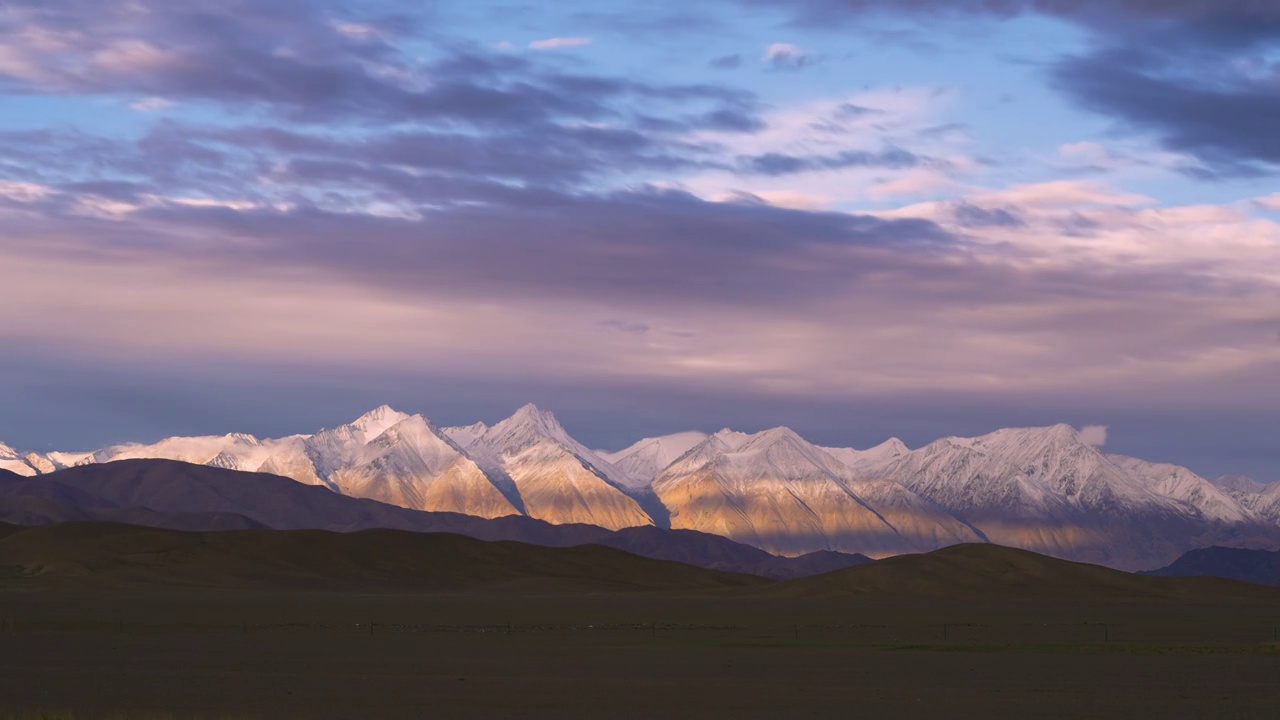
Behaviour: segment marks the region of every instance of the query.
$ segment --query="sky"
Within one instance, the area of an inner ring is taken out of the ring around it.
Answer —
[[[384,402],[444,425],[497,420],[529,400],[553,411],[585,443],[613,449],[652,433],[789,425],[817,443],[866,447],[895,435],[916,446],[942,436],[1061,422],[1107,428],[1107,450],[1184,464],[1205,475],[1233,472],[1280,480],[1280,16],[1272,0],[739,0],[549,3],[371,0],[0,0],[0,441],[31,449],[76,449],[177,434],[241,431],[270,436],[334,426]]]

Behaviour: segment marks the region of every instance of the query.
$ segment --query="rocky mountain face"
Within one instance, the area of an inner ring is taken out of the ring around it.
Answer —
[[[604,460],[569,436],[553,415],[527,404],[512,416],[489,429],[469,446],[469,451],[490,476],[505,481],[521,502],[525,515],[557,524],[580,523],[615,529],[653,524],[653,520],[633,497],[625,492],[620,474]]]
[[[602,458],[613,465],[619,472],[621,481],[628,487],[638,489],[649,487],[659,473],[670,465],[677,459],[707,439],[709,435],[699,432],[686,432],[664,436],[644,439],[622,450],[613,453],[603,452],[596,453]]]
[[[347,424],[310,434],[263,440],[245,434],[167,439],[151,445],[126,444],[83,453],[25,453],[0,444],[0,470],[34,478],[74,466],[141,458],[169,459],[230,470],[270,473],[353,497],[372,499],[409,509],[489,518],[528,517],[559,525],[591,525],[610,530],[651,527],[685,529],[715,534],[783,556],[835,551],[881,557],[971,542],[990,542],[1128,570],[1165,566],[1187,550],[1214,545],[1270,549],[1280,547],[1280,484],[1265,485],[1242,478],[1207,480],[1182,467],[1103,453],[1068,426],[1005,429],[978,438],[945,438],[914,450],[895,439],[866,450],[816,447],[785,427],[750,435],[727,430],[710,435],[693,432],[646,439],[615,453],[592,451],[573,438],[551,414],[529,404],[500,423],[438,428],[427,419],[383,406]]]
[[[956,543],[981,541],[981,537],[964,523],[898,484],[890,481],[858,478],[856,472],[784,427],[749,436],[723,431],[707,439],[666,468],[653,483],[655,493],[669,511],[671,526],[722,535],[782,555],[794,555],[817,550],[852,551],[875,557],[927,550]]]

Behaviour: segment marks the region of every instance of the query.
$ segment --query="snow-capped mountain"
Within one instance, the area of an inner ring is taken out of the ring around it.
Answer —
[[[9,471],[18,475],[30,477],[47,472],[34,466],[20,452],[0,442],[0,469]]]
[[[461,448],[465,449],[472,444],[488,430],[488,426],[482,422],[478,422],[471,425],[441,428],[441,432]]]
[[[1259,518],[1224,491],[1186,468],[1172,464],[1151,462],[1135,458],[1110,453],[1107,458],[1135,477],[1146,481],[1149,487],[1161,495],[1181,501],[1210,522],[1229,524],[1243,524],[1257,522]]]
[[[1268,484],[1263,491],[1252,498],[1249,505],[1257,514],[1280,526],[1280,482]]]
[[[681,456],[708,438],[706,433],[692,431],[644,439],[622,450],[613,453],[597,451],[599,456],[614,466],[621,474],[623,483],[631,488],[637,489],[648,487],[660,472]]]
[[[521,514],[559,524],[584,523],[611,529],[655,525],[712,532],[777,553],[791,555],[827,549],[881,556],[982,540],[1133,570],[1164,566],[1185,551],[1209,545],[1280,548],[1280,483],[1266,485],[1237,477],[1208,481],[1185,468],[1100,452],[1069,426],[1006,429],[976,438],[944,438],[913,451],[896,438],[866,450],[815,447],[785,427],[751,435],[726,429],[709,436],[696,431],[646,439],[615,453],[592,451],[570,436],[552,414],[529,405],[500,423],[438,428],[425,418],[382,406],[344,425],[310,434],[263,440],[246,434],[168,438],[152,444],[121,444],[90,452],[26,452],[0,444],[0,468],[28,478],[79,465],[135,458],[157,458],[280,475],[342,493],[422,510],[455,512],[490,518]]]
[[[796,555],[819,550],[857,551],[872,557],[919,551],[962,542],[976,542],[982,539],[971,528],[898,484],[888,481],[859,479],[851,469],[786,428],[777,428],[749,436],[722,430],[690,450],[661,473],[652,488],[669,512],[672,527],[715,533],[783,555]]]
[[[636,499],[625,493],[622,474],[593,452],[570,437],[553,415],[527,404],[509,418],[491,427],[468,447],[468,452],[491,477],[508,481],[522,502],[524,514],[556,524],[583,523],[612,529],[655,524]]]
[[[440,512],[452,512],[489,518],[520,514],[518,510],[471,458],[420,415],[413,415],[392,426],[360,448],[356,458],[329,476],[330,481],[342,494],[373,499],[407,508]]]
[[[1207,544],[1238,529],[1242,538],[1261,544],[1276,543],[1278,535],[1268,528],[1264,538],[1255,537],[1253,516],[1232,499],[1184,469],[1126,460],[1119,463],[1082,440],[1071,426],[1059,425],[1047,428],[1006,429],[976,438],[944,438],[868,471],[894,479],[980,529],[993,542],[1061,557],[1131,569],[1156,568],[1171,561],[1188,548]]]
[[[343,494],[373,499],[412,509],[469,514],[489,518],[520,513],[494,482],[465,452],[420,414],[411,416],[383,405],[352,422],[309,435],[268,442],[276,451],[255,469],[292,478],[308,484],[321,484]]]
[[[255,471],[277,451],[277,443],[288,441],[262,441],[251,435],[238,433],[219,436],[167,438],[151,445],[129,444],[113,446],[97,451],[75,464],[100,463],[131,459],[169,459],[198,464],[207,464],[234,470]]]
[[[1235,497],[1242,495],[1258,495],[1268,490],[1271,485],[1260,482],[1248,476],[1240,474],[1229,474],[1213,478],[1210,482]]]
[[[880,444],[867,450],[858,450],[851,448],[820,448],[825,452],[851,468],[864,472],[871,471],[884,467],[888,463],[909,453],[910,449],[904,442],[897,438],[892,438]]]

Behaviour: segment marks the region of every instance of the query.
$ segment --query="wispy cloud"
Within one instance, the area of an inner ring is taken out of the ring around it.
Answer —
[[[820,62],[820,58],[796,45],[789,43],[773,43],[766,50],[761,60],[776,70],[798,71],[816,64]]]
[[[593,39],[589,37],[553,37],[529,42],[528,47],[535,50],[544,50],[587,46],[593,44]]]
[[[130,103],[129,107],[134,110],[142,112],[153,112],[168,109],[174,106],[173,102],[164,98],[154,97],[148,97]]]

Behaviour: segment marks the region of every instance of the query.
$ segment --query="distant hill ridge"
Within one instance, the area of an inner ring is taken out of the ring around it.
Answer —
[[[208,531],[270,528],[283,530],[312,529],[346,532],[380,528],[422,532],[454,533],[484,540],[509,540],[554,547],[600,544],[659,559],[678,561],[710,569],[774,577],[791,577],[869,562],[860,555],[829,553],[786,559],[715,535],[641,527],[611,531],[590,525],[554,525],[519,515],[488,519],[453,513],[431,513],[406,509],[367,499],[350,497],[276,476],[166,460],[127,460],[69,468],[43,477],[0,476],[0,521],[31,526],[74,521],[108,521],[192,531]]]
[[[102,587],[139,585],[235,588],[283,588],[359,591],[380,589],[435,592],[478,589],[544,592],[698,590],[754,586],[768,581],[757,577],[709,570],[675,562],[655,560],[598,545],[554,548],[511,542],[486,542],[454,534],[420,533],[381,529],[344,533],[310,530],[200,533],[94,522],[61,524],[0,533],[0,566],[18,569],[20,582],[79,583]]]
[[[377,529],[344,534],[318,530],[190,532],[107,523],[81,522],[24,528],[0,524],[0,592],[7,589],[101,591],[173,588],[363,592],[454,593],[661,593],[668,597],[704,594],[782,599],[845,597],[851,599],[973,601],[1073,601],[1280,602],[1280,589],[1212,578],[1154,577],[1072,562],[989,544],[963,544],[924,554],[902,556],[800,579],[774,580],[646,558],[600,545],[551,548],[507,541],[487,542],[452,534]]]
[[[1147,573],[1151,575],[1174,577],[1215,577],[1273,586],[1280,586],[1280,551],[1272,551],[1217,547],[1211,547],[1189,551],[1169,566]]]

